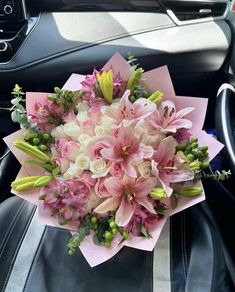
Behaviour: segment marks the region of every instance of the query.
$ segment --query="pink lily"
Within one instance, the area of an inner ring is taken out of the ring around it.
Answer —
[[[137,176],[135,168],[133,165],[134,162],[138,162],[143,159],[147,159],[152,157],[153,153],[153,149],[151,146],[147,146],[141,143],[140,144],[141,138],[136,138],[133,133],[133,127],[121,127],[116,138],[110,136],[102,141],[107,147],[100,150],[101,155],[106,159],[111,161],[120,163],[123,170],[130,176],[136,178]]]
[[[185,167],[184,163],[185,161],[179,156],[175,154],[175,148],[177,144],[175,140],[172,136],[168,136],[170,137],[165,138],[161,141],[157,150],[154,154],[151,162],[152,170],[152,174],[156,177],[158,182],[162,185],[168,197],[172,194],[173,190],[170,186],[170,183],[174,183],[179,182],[191,180],[194,178],[194,171],[189,168]]]
[[[183,128],[188,129],[192,127],[192,123],[189,119],[184,119],[183,117],[193,111],[195,109],[193,107],[189,107],[182,109],[181,110],[177,112],[174,104],[172,101],[164,101],[166,102],[162,102],[155,112],[152,114],[150,122],[152,126],[164,133],[165,132],[169,132],[176,133],[177,130]]]
[[[131,124],[131,123],[145,118],[151,114],[156,110],[156,104],[145,98],[141,98],[132,103],[129,100],[130,92],[131,94],[130,90],[126,90],[119,102],[118,106],[116,107],[109,106],[103,107],[102,112],[103,114],[107,115],[113,119],[115,120],[115,122],[118,126],[119,127],[122,123],[125,127]]]
[[[111,197],[108,198],[95,209],[94,212],[98,213],[103,214],[109,211],[117,210],[115,220],[118,226],[126,226],[131,219],[135,211],[136,207],[140,205],[146,208],[150,213],[156,214],[153,206],[147,195],[154,188],[155,184],[154,180],[151,178],[141,182],[132,178],[127,175],[121,180],[115,177],[111,177],[105,180],[104,184],[107,190]]]

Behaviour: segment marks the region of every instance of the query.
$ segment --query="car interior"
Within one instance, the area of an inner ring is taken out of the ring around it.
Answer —
[[[235,220],[235,191],[234,186],[235,164],[235,134],[234,130],[235,80],[235,3],[228,0],[80,0],[0,0],[0,251],[0,291],[24,292],[85,291],[121,291],[206,292],[235,291],[235,241],[232,227]],[[125,247],[113,258],[105,263],[94,268],[90,268],[79,251],[73,256],[67,256],[66,243],[70,236],[69,232],[47,226],[43,226],[37,222],[37,211],[34,206],[11,194],[11,183],[15,178],[20,168],[19,163],[1,139],[20,128],[11,119],[11,92],[16,83],[23,87],[23,91],[53,92],[54,86],[62,87],[72,73],[87,74],[92,72],[94,68],[101,68],[116,51],[126,58],[130,51],[147,71],[167,64],[177,95],[208,98],[208,106],[204,130],[224,144],[224,149],[211,163],[212,169],[231,169],[232,177],[227,181],[203,180],[207,200],[171,217],[169,223],[168,252],[161,257],[156,249],[152,253]],[[168,272],[163,272],[168,261]]]

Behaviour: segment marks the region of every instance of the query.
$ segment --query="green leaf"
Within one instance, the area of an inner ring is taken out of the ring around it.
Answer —
[[[17,111],[13,111],[11,114],[11,117],[12,121],[18,123],[20,119],[21,118],[19,113]]]
[[[162,205],[161,205],[156,208],[155,209],[156,213],[161,215],[165,216],[165,212],[166,210],[164,206]]]
[[[21,111],[19,112],[24,113],[26,112],[24,107],[20,104],[18,103],[16,106],[17,111]]]
[[[176,208],[178,204],[178,197],[177,199],[176,195],[173,194],[171,197],[171,205],[173,210],[176,209]]]
[[[21,98],[19,97],[15,97],[17,98],[13,98],[11,101],[11,104],[14,105],[18,104],[21,100]]]
[[[94,234],[93,239],[94,244],[99,245],[100,245],[100,242],[98,238],[97,234]]]
[[[59,173],[60,175],[60,168],[58,167],[57,167],[52,170],[52,174],[55,178]]]
[[[149,232],[145,229],[143,223],[141,226],[141,231],[140,229],[141,233],[142,234],[147,238],[147,239],[152,238],[152,237]]]

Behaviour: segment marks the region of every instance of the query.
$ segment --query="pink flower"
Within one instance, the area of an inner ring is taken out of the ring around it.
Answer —
[[[80,221],[86,214],[86,208],[88,201],[88,189],[86,185],[82,182],[78,180],[74,181],[70,180],[64,181],[57,180],[55,179],[46,186],[42,188],[42,192],[45,196],[44,205],[47,209],[48,207],[51,211],[51,215],[59,218],[59,220],[63,221],[65,220],[74,224],[79,225]]]
[[[148,195],[155,185],[154,180],[150,178],[144,181],[140,182],[132,178],[127,175],[121,180],[115,177],[111,177],[105,180],[104,184],[107,190],[111,197],[108,198],[95,209],[94,211],[102,214],[111,211],[117,210],[115,220],[118,226],[126,226],[131,219],[135,211],[136,207],[140,205],[146,208],[150,212],[154,214],[156,213],[151,202],[149,200]]]
[[[102,109],[103,114],[107,115],[115,120],[115,123],[119,126],[120,126],[122,122],[124,126],[127,126],[134,122],[138,121],[145,118],[153,113],[156,109],[156,105],[152,102],[145,98],[141,98],[132,103],[129,100],[130,90],[126,90],[119,102],[119,106],[116,108],[112,108],[114,107],[107,106],[103,108]]]
[[[56,157],[52,157],[52,158],[58,166],[60,168],[61,172],[61,174],[64,174],[69,167],[70,161],[65,158],[58,157],[54,156]]]
[[[122,168],[129,176],[133,177],[137,177],[136,171],[133,163],[141,160],[147,158],[151,158],[153,154],[153,149],[151,146],[147,146],[141,143],[141,138],[134,137],[133,132],[133,127],[121,127],[118,134],[117,138],[110,137],[106,139],[103,139],[104,143],[108,145],[108,146],[100,151],[101,155],[106,159],[111,161],[120,163]]]
[[[178,130],[177,131],[173,136],[176,140],[177,142],[178,143],[180,144],[188,142],[190,140],[191,134],[188,129],[182,128]]]
[[[153,156],[153,160],[151,162],[152,170],[152,174],[156,177],[158,182],[161,184],[165,191],[168,196],[172,195],[173,190],[170,186],[170,182],[171,183],[186,181],[194,179],[194,172],[190,169],[186,167],[184,163],[185,161],[181,158],[175,154],[175,148],[177,144],[175,140],[172,136],[163,139],[160,143],[158,148],[155,152]]]
[[[99,197],[103,198],[108,197],[110,197],[110,195],[105,186],[104,181],[108,178],[106,177],[102,178],[99,178],[97,181],[97,182],[95,186],[95,194]]]
[[[111,165],[110,174],[115,177],[119,177],[123,175],[123,171],[122,166],[121,164],[117,162],[113,162]]]
[[[163,216],[158,214],[154,214],[150,212],[142,206],[138,206],[135,210],[134,214],[129,222],[124,228],[127,232],[131,232],[134,236],[139,236],[141,235],[141,231],[142,225],[145,229],[145,230],[150,232],[153,227],[157,222],[163,218]],[[154,200],[153,204],[154,208],[159,207],[159,205],[163,205]]]
[[[176,112],[176,110],[173,102],[169,101],[164,101],[166,102],[162,102],[155,112],[151,115],[150,120],[151,125],[162,132],[169,132],[176,133],[177,130],[183,128],[188,129],[192,127],[192,123],[189,119],[184,119],[183,117],[193,111],[195,109],[192,107],[188,107]]]
[[[102,155],[100,151],[106,147],[108,146],[102,142],[98,141],[98,142],[93,145],[92,145],[89,147],[87,152],[91,160],[98,160],[104,157]]]
[[[61,148],[61,154],[62,158],[66,158],[72,161],[75,161],[79,153],[80,148],[80,144],[78,142],[72,141],[68,141],[64,143]]]

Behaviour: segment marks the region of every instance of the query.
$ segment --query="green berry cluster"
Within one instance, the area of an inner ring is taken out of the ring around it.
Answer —
[[[63,90],[58,87],[55,87],[54,90],[55,94],[52,94],[48,95],[48,99],[54,103],[58,105],[62,105],[64,108],[65,112],[68,112],[71,108],[71,106],[73,106],[74,93],[71,91],[67,90]]]
[[[25,133],[23,137],[25,141],[26,142],[36,147],[43,152],[47,152],[50,147],[50,143],[52,142],[52,139],[48,133],[38,132],[34,131],[30,131],[30,132]]]
[[[208,146],[205,146],[199,147],[198,142],[198,138],[193,137],[186,143],[178,144],[176,147],[177,154],[186,158],[187,158],[189,167],[194,170],[199,170],[204,169],[209,167],[209,162],[205,161],[208,157]]]
[[[117,225],[115,221],[114,217],[104,218],[98,218],[93,215],[90,219],[90,221],[95,231],[94,240],[95,243],[98,244],[102,243],[105,247],[111,247],[111,243],[115,236],[119,233],[122,235],[123,239],[127,239],[129,235],[128,232],[127,232],[118,226]]]

